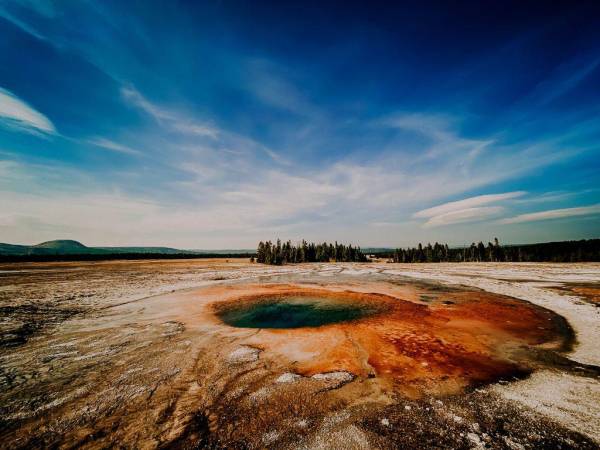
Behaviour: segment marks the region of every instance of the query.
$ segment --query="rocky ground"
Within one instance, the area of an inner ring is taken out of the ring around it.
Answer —
[[[0,267],[0,448],[52,447],[207,448],[598,448],[600,441],[600,350],[600,310],[597,306],[600,266],[596,264],[315,264],[279,267],[265,266],[237,260],[190,260],[7,264]],[[262,289],[320,289],[353,292],[352,296],[387,295],[429,312],[442,347],[472,328],[467,352],[517,365],[525,372],[473,383],[472,370],[441,363],[456,354],[415,355],[431,341],[405,340],[397,344],[405,356],[379,352],[379,342],[359,338],[368,334],[383,340],[416,334],[416,324],[381,316],[366,333],[353,324],[285,333],[227,327],[214,314],[215,304],[258,293]],[[546,317],[553,327],[518,327],[521,313],[499,325],[509,304],[532,319]],[[411,372],[386,374],[380,361],[396,360],[395,368],[412,367]],[[485,323],[496,332],[480,333],[470,325]],[[504,333],[511,345],[500,346],[497,333]],[[480,304],[494,305],[492,321],[488,309],[475,309]],[[471,311],[470,322],[457,320]]]

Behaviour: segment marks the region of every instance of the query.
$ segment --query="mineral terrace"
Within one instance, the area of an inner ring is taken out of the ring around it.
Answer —
[[[600,444],[600,265],[596,264],[312,264],[277,267],[223,260],[201,260],[7,264],[0,267],[0,448],[58,447],[201,448],[367,449],[372,448],[597,448]]]

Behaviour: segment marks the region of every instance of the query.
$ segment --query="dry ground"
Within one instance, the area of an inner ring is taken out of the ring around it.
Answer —
[[[598,448],[600,437],[600,339],[600,310],[597,306],[600,264],[442,264],[430,265],[370,264],[316,264],[276,267],[224,260],[201,260],[7,264],[0,266],[0,444],[2,448],[48,447],[217,448]],[[232,328],[220,322],[214,311],[228,302],[251,301],[262,294],[301,292],[346,295],[347,301],[386,304],[386,312],[365,320],[310,329],[274,330]]]

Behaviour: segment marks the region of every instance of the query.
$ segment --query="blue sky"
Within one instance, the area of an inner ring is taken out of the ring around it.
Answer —
[[[1,0],[0,13],[0,242],[29,243],[69,237],[91,245],[166,245],[187,248],[250,248],[259,240],[280,237],[286,239],[337,240],[369,246],[398,246],[438,240],[454,245],[499,237],[502,242],[520,243],[600,237],[600,7],[597,2],[470,2],[449,7],[443,2],[408,2],[396,5],[343,2],[164,2]]]

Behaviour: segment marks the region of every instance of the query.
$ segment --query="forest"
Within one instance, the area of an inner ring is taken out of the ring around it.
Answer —
[[[498,239],[494,238],[493,242],[484,243],[480,241],[467,247],[450,247],[446,244],[437,243],[424,245],[420,243],[415,248],[398,248],[394,250],[380,250],[371,252],[378,258],[387,258],[389,262],[404,263],[467,262],[600,262],[600,239],[516,245],[501,245]],[[280,265],[290,263],[315,262],[368,262],[369,258],[363,252],[359,246],[326,243],[316,244],[303,241],[295,246],[289,241],[283,243],[278,239],[275,244],[269,241],[259,243],[256,255],[256,262],[274,265]]]
[[[274,265],[280,265],[288,263],[317,262],[327,262],[331,261],[340,262],[367,262],[368,260],[359,247],[354,247],[351,245],[324,243],[320,244],[308,243],[304,240],[298,245],[294,245],[289,241],[283,243],[278,239],[275,244],[270,241],[264,242],[260,242],[257,249],[257,262]]]
[[[449,248],[447,244],[428,244],[424,247],[421,243],[415,248],[397,249],[390,253],[382,253],[377,256],[387,257],[394,262],[414,263],[423,262],[585,262],[600,261],[600,239],[582,240],[519,245],[501,245],[496,237],[493,242],[488,242],[486,246],[483,242],[473,243],[468,247],[460,248]]]

